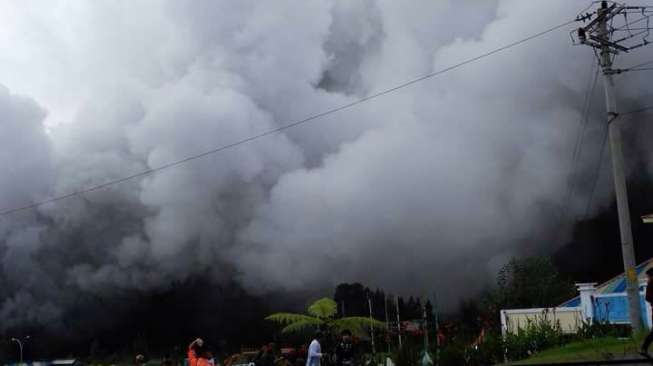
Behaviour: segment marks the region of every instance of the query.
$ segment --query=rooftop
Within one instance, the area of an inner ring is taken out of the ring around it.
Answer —
[[[597,286],[595,294],[603,294],[624,293],[626,289],[626,283],[624,274],[623,273]],[[648,269],[653,267],[653,258],[651,258],[641,263],[636,267],[639,283],[646,282],[646,275],[645,273]],[[563,303],[558,307],[575,307],[580,305],[580,298],[578,296]],[[652,221],[653,219],[653,215],[650,215]]]

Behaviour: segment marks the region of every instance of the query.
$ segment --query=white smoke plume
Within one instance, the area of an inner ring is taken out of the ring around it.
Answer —
[[[3,217],[0,223],[0,327],[55,322],[80,293],[108,296],[118,291],[160,289],[200,273],[218,282],[236,280],[255,294],[271,290],[304,291],[329,287],[341,281],[360,281],[399,292],[440,293],[448,304],[479,289],[505,259],[514,254],[557,247],[552,231],[564,200],[571,153],[594,60],[590,50],[571,46],[565,28],[411,87],[296,128],[116,186]],[[450,65],[573,18],[585,2],[465,1],[236,1],[62,1],[0,4],[1,38],[0,85],[0,161],[5,170],[0,179],[0,205],[6,209],[124,177],[260,133]],[[648,84],[640,82],[628,97],[636,101]]]

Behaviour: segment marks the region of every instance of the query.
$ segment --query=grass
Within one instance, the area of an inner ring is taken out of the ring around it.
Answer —
[[[628,338],[617,338],[609,337],[573,342],[557,348],[542,351],[532,356],[528,359],[508,364],[511,365],[525,365],[542,363],[592,361],[618,359],[632,356],[639,357],[637,353],[641,344],[642,337]]]

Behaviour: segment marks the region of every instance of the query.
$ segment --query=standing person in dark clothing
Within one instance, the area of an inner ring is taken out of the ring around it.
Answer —
[[[272,343],[262,347],[256,357],[254,362],[256,366],[274,366],[275,357]]]
[[[171,354],[165,354],[165,355],[161,361],[161,366],[174,366],[172,359],[170,355]]]
[[[653,304],[653,268],[649,268],[646,272],[647,278],[647,286],[645,295],[645,299],[649,304]],[[640,352],[643,355],[648,358],[651,356],[648,354],[648,349],[653,341],[653,331],[652,329],[645,339]]]
[[[335,351],[336,361],[336,366],[353,366],[354,362],[354,348],[351,337],[352,336],[351,331],[347,330],[343,330],[341,333],[341,340],[337,343]]]
[[[299,349],[297,353],[297,357],[296,357],[294,366],[305,366],[308,351],[306,345],[302,345]]]

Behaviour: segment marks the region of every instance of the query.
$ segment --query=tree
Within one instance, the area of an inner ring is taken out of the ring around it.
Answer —
[[[346,283],[342,283],[335,288],[334,300],[338,306],[338,317],[353,316],[364,316],[368,315],[368,307],[367,298],[369,295],[369,289],[359,283],[354,283],[350,284]]]
[[[284,325],[282,332],[285,333],[299,332],[308,328],[323,329],[330,333],[337,332],[347,329],[359,335],[365,333],[365,328],[369,327],[384,328],[385,324],[380,321],[366,317],[358,316],[345,317],[337,318],[337,303],[333,300],[329,298],[322,298],[310,305],[307,310],[307,314],[283,313],[274,313],[264,319]]]
[[[142,333],[138,333],[136,337],[133,341],[132,344],[132,348],[133,354],[142,354],[147,355],[149,350],[148,341],[146,334]]]
[[[371,301],[372,307],[372,316],[377,319],[385,319],[385,310],[386,306],[385,301],[386,298],[383,290],[378,288],[374,292],[371,288],[366,287],[359,283],[341,283],[336,287],[333,299],[337,303],[338,307],[337,317],[354,316],[358,316],[369,317],[369,306],[368,301]]]
[[[479,305],[476,299],[465,299],[460,302],[458,310],[459,314],[460,322],[461,326],[466,330],[470,330],[473,332],[479,331],[482,325],[481,322],[481,310]]]
[[[497,311],[503,308],[553,307],[573,297],[576,293],[573,283],[562,277],[549,257],[531,257],[521,259],[513,259],[500,270],[497,277],[497,288],[486,296],[486,300],[493,307],[492,311]]]

